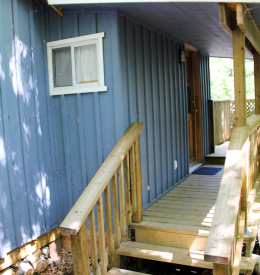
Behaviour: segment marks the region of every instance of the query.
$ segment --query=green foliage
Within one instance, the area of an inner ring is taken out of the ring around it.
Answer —
[[[210,71],[211,91],[211,95],[212,99],[234,99],[234,84],[233,63],[233,59],[229,58],[210,58]],[[246,60],[245,64],[246,68],[246,87],[247,99],[254,99],[254,67],[253,60]]]

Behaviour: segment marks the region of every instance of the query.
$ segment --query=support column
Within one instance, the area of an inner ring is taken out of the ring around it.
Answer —
[[[245,127],[247,124],[247,119],[246,96],[246,89],[245,66],[245,37],[243,33],[237,25],[232,33],[233,43],[233,57],[234,75],[235,109],[235,127]]]
[[[254,76],[255,94],[255,114],[260,114],[260,55],[257,53],[255,53],[254,56]]]

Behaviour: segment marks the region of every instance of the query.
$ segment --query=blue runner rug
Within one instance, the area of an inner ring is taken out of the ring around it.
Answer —
[[[201,168],[197,170],[194,172],[193,173],[193,174],[204,175],[214,175],[216,174],[224,168],[214,168],[208,167],[204,167],[202,168]]]

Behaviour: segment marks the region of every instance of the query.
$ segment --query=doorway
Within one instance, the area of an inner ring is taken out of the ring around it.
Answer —
[[[198,50],[186,44],[185,43],[186,58],[186,62],[187,96],[188,118],[188,133],[189,145],[189,166],[193,165],[197,163],[202,163],[203,161],[202,133],[202,125],[201,102],[200,74],[199,54]]]
[[[195,118],[196,114],[196,105],[195,101],[194,82],[193,66],[192,57],[192,52],[186,49],[186,65],[187,93],[187,97],[188,103],[187,101],[188,111],[188,125],[189,147],[189,165],[193,164],[196,160],[196,126],[196,122]]]

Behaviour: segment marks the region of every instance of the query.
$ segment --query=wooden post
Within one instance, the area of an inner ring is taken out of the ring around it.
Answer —
[[[112,180],[112,194],[113,212],[114,230],[114,238],[115,250],[117,250],[119,248],[120,244],[120,240],[121,234],[120,230],[119,217],[118,198],[117,178],[117,172],[113,175]]]
[[[245,37],[243,33],[237,25],[232,32],[233,44],[233,55],[234,73],[234,77],[235,99],[235,127],[246,127],[247,123],[247,118],[246,97],[246,93],[245,62]]]
[[[82,275],[82,274],[86,275],[90,275],[89,255],[88,251],[87,240],[86,227],[85,223],[83,223],[79,231],[76,235],[70,235],[72,254],[73,260],[74,274],[77,275]]]
[[[98,221],[99,239],[100,257],[101,271],[101,275],[106,275],[107,273],[107,262],[106,255],[105,240],[104,221],[103,208],[103,204],[102,195],[101,195],[97,202],[97,207]]]
[[[114,242],[113,238],[112,221],[111,203],[110,192],[110,184],[109,182],[105,190],[105,204],[106,218],[107,234],[108,252],[109,263],[113,262],[114,260]]]
[[[93,274],[96,275],[100,275],[100,271],[98,268],[98,262],[97,245],[96,235],[95,222],[95,217],[94,208],[93,208],[89,215],[89,226],[90,234],[91,250],[92,266]]]
[[[213,275],[231,275],[232,273],[231,269],[231,265],[230,264],[228,265],[217,264],[213,263]]]
[[[257,53],[255,53],[254,56],[254,76],[255,94],[255,114],[260,114],[260,55]]]
[[[143,218],[142,197],[142,191],[141,176],[141,172],[140,153],[140,146],[139,135],[134,144],[135,154],[135,168],[136,182],[136,186],[137,204],[137,209],[136,213],[133,214],[133,222],[138,223],[140,223],[141,222]]]

